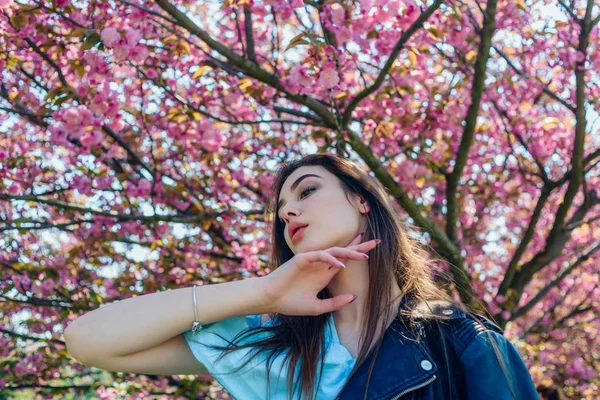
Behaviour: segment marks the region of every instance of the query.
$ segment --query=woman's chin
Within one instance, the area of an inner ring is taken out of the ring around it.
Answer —
[[[295,244],[294,250],[293,250],[295,254],[305,253],[311,251],[315,250],[311,248],[311,246],[304,243],[304,240],[299,241],[301,242]]]
[[[324,250],[328,248],[329,247],[323,247],[323,243],[311,243],[310,240],[304,239],[302,240],[296,244],[294,253],[296,254],[309,252],[314,251]]]
[[[334,237],[328,237],[326,239],[308,235],[303,237],[294,245],[293,250],[294,254],[307,253],[305,252],[324,250],[329,248],[338,246],[343,248],[343,239],[338,239]]]

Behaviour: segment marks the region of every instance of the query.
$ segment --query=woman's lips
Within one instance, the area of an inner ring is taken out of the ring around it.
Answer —
[[[298,229],[297,229],[291,239],[292,243],[294,244],[302,238],[304,231],[307,227],[308,226],[306,226]]]

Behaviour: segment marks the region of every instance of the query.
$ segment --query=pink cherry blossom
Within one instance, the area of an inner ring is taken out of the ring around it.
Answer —
[[[139,45],[129,50],[131,51],[129,52],[130,56],[132,60],[138,63],[143,63],[145,59],[149,56],[149,51],[147,47],[143,45]]]
[[[147,180],[142,180],[138,185],[138,192],[140,196],[147,196],[151,193],[152,186],[151,182]]]
[[[340,27],[343,25],[345,17],[345,10],[339,3],[335,3],[331,5],[330,10],[331,17],[332,23],[336,26]]]
[[[332,88],[338,85],[340,81],[338,72],[335,68],[335,64],[329,61],[324,67],[319,74],[318,85],[323,88],[328,89]]]
[[[291,68],[290,72],[290,76],[293,81],[304,87],[310,87],[314,82],[313,78],[309,75],[307,69],[300,65],[296,64]]]
[[[106,27],[101,33],[101,39],[105,46],[109,47],[113,47],[122,40],[122,38],[119,32],[116,28],[112,27]]]
[[[82,85],[77,87],[76,92],[77,96],[81,98],[86,96],[88,92],[88,88]]]
[[[135,29],[131,29],[126,32],[126,37],[128,46],[132,47],[137,46],[140,41],[142,37],[142,33],[139,30]]]
[[[201,143],[204,149],[208,151],[220,151],[225,142],[225,137],[219,132],[215,130],[211,130],[203,135],[202,141]]]
[[[124,40],[120,40],[114,44],[113,50],[113,54],[116,59],[120,61],[124,61],[128,59],[131,48]]]
[[[62,114],[62,118],[66,125],[75,126],[81,125],[82,115],[80,111],[77,107],[73,107],[68,109]]]
[[[81,141],[84,146],[89,147],[95,146],[100,144],[102,140],[102,133],[97,130],[90,130],[92,131],[86,133],[81,137]]]
[[[158,74],[156,70],[152,68],[151,68],[146,71],[146,75],[151,79],[154,79],[158,77]]]
[[[337,40],[343,44],[352,39],[353,35],[353,33],[351,29],[344,27],[339,29],[337,33]]]

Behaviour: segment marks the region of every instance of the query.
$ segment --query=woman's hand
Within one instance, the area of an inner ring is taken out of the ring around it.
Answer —
[[[262,278],[264,296],[273,306],[274,312],[289,315],[315,316],[334,311],[351,302],[354,298],[353,294],[342,294],[329,299],[318,299],[317,294],[328,285],[331,280],[343,267],[339,260],[366,260],[365,253],[371,250],[378,244],[377,240],[360,243],[361,237],[360,235],[345,247],[332,247],[324,250],[307,252],[298,254],[269,274]]]

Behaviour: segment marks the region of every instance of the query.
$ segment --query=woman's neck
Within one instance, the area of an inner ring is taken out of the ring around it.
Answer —
[[[363,319],[369,288],[369,270],[368,261],[364,260],[347,260],[344,264],[348,267],[340,271],[334,276],[327,287],[329,292],[332,297],[343,294],[352,294],[357,295],[356,300],[333,313],[336,326],[343,326],[350,332],[360,332],[364,323]],[[401,298],[400,296],[401,292],[399,287],[394,279],[392,291],[392,298],[398,297],[390,307],[394,309],[398,309]]]

